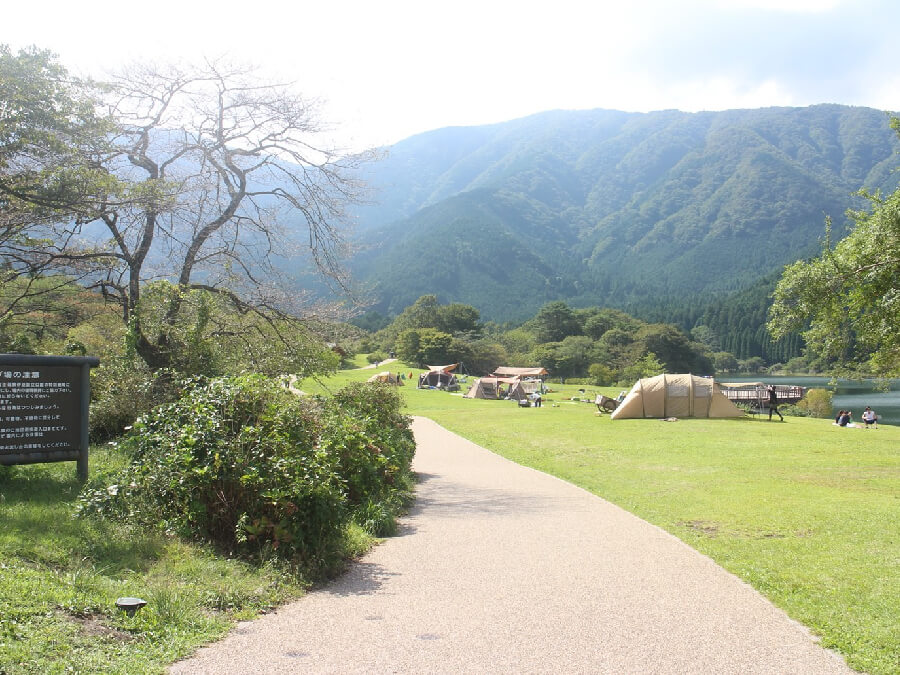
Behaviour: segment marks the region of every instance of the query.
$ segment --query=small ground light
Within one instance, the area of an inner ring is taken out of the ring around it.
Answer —
[[[147,604],[147,601],[134,597],[121,597],[116,600],[116,606],[120,609],[124,610],[128,616],[134,616],[137,611],[138,610]]]

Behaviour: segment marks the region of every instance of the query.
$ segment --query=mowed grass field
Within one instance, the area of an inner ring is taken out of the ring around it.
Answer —
[[[617,390],[554,385],[542,408],[519,408],[514,402],[473,400],[435,390],[416,390],[409,382],[402,388],[411,414],[426,416],[470,440],[512,460],[570,481],[667,530],[744,580],[820,637],[823,645],[843,653],[853,668],[870,673],[900,673],[900,428],[881,426],[878,430],[840,429],[827,420],[788,417],[786,423],[756,419],[609,420],[608,415],[598,416],[593,403],[571,401],[572,396],[590,400],[599,392],[615,396]],[[422,372],[396,362],[372,370],[343,371],[325,383],[329,389],[389,368],[392,372]],[[303,389],[320,392],[319,385],[306,382]]]

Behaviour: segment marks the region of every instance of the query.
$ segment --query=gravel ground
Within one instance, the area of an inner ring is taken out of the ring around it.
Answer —
[[[818,646],[809,632],[741,581],[672,536],[605,501],[551,476],[514,464],[443,429],[430,420],[417,418],[414,425],[418,448],[414,466],[421,479],[414,508],[403,521],[400,534],[384,542],[335,582],[272,614],[239,625],[225,640],[202,649],[192,658],[173,665],[171,673],[733,673],[851,673],[840,657]]]

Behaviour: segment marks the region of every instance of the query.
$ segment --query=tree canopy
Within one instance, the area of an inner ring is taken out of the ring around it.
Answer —
[[[769,329],[776,338],[792,330],[805,329],[803,334],[809,351],[827,359],[836,372],[857,372],[882,376],[900,375],[900,188],[885,199],[879,194],[861,193],[869,202],[872,209],[849,211],[854,224],[852,231],[832,249],[827,242],[820,256],[808,261],[798,261],[786,268],[776,288],[769,316]],[[900,133],[900,119],[894,118],[891,125]]]
[[[200,67],[133,67],[100,87],[71,78],[51,54],[30,49],[14,55],[4,48],[0,55],[0,85],[4,101],[0,118],[0,193],[7,202],[20,207],[1,244],[15,274],[35,275],[51,268],[102,292],[106,299],[118,304],[138,354],[153,368],[172,366],[182,345],[173,343],[188,295],[198,290],[218,296],[241,315],[252,314],[265,323],[273,339],[284,338],[284,321],[303,313],[307,296],[282,280],[288,268],[311,270],[345,290],[348,282],[341,263],[347,248],[343,225],[345,205],[361,198],[363,187],[352,175],[365,156],[344,156],[315,142],[320,127],[316,107],[281,84],[266,82],[250,69],[209,62]],[[162,278],[175,283],[162,314],[151,321],[141,299],[145,284]],[[229,332],[244,329],[237,323],[222,330]]]

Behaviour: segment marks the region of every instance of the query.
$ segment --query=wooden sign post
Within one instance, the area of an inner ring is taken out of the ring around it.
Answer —
[[[90,368],[99,366],[99,359],[92,357],[58,356],[40,356],[13,354],[0,354],[0,465],[7,465],[67,461],[76,461],[78,478],[83,481],[87,479],[88,469],[90,381]]]

